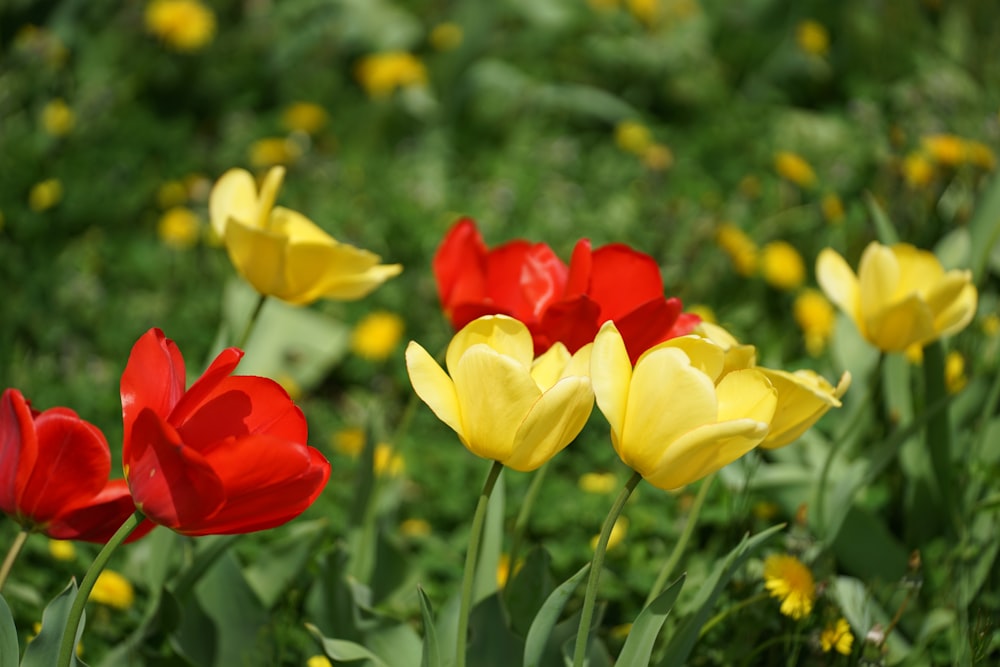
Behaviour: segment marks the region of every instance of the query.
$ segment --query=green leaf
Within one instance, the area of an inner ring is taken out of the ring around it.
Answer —
[[[979,201],[969,225],[972,251],[971,268],[975,282],[981,283],[992,251],[999,247],[996,242],[1000,236],[1000,175],[995,175]]]
[[[747,559],[768,540],[784,528],[784,524],[779,524],[751,537],[747,535],[729,554],[719,561],[715,569],[701,589],[695,605],[696,611],[681,623],[665,648],[664,655],[659,663],[660,667],[670,667],[684,664],[697,641],[702,627],[708,619],[720,594],[731,578]]]
[[[878,238],[883,245],[891,245],[899,242],[898,234],[875,197],[871,192],[866,191],[864,195],[865,202],[870,216],[875,227]]]
[[[830,589],[833,596],[841,610],[853,629],[864,631],[871,628],[877,623],[884,628],[889,626],[890,617],[883,608],[872,598],[863,582],[851,577],[841,576],[835,578]],[[901,636],[901,630],[897,627],[888,637],[886,644],[889,650],[888,663],[894,664],[911,652],[911,645]]]
[[[247,582],[265,608],[271,609],[283,594],[304,569],[314,550],[314,545],[328,523],[324,520],[295,523],[287,529],[287,533],[275,543],[268,545],[256,555],[252,564],[243,571]]]
[[[686,575],[682,575],[650,603],[638,616],[632,626],[618,659],[616,663],[623,667],[649,665],[654,643],[683,586]]]
[[[466,653],[466,663],[472,667],[510,667],[518,664],[518,659],[523,651],[522,641],[511,632],[507,625],[502,607],[499,593],[495,593],[474,606],[470,615],[469,624],[469,641]]]
[[[306,628],[320,643],[327,656],[335,660],[349,662],[360,660],[371,660],[374,667],[389,667],[378,656],[359,644],[346,640],[332,639],[324,637],[317,627],[307,623]]]
[[[421,667],[443,667],[436,631],[434,624],[434,618],[431,604],[422,587],[417,587],[420,602],[424,633]]]
[[[523,663],[525,667],[539,667],[551,634],[566,604],[590,569],[589,562],[569,579],[561,584],[550,594],[533,620],[526,637]]]
[[[17,637],[17,630],[10,609],[2,595],[0,595],[0,667],[18,667],[18,659],[20,652]]]
[[[529,552],[520,568],[513,573],[510,580],[503,590],[503,599],[512,630],[523,637],[527,635],[531,622],[552,590],[553,584],[550,572],[550,556],[544,548],[536,547]],[[516,567],[512,562],[511,569]]]
[[[41,631],[27,646],[20,667],[51,667],[58,663],[60,645],[71,607],[76,597],[78,589],[75,579],[71,579],[67,587],[48,604],[43,612]],[[77,629],[74,646],[78,646],[85,624],[85,613]],[[71,660],[71,664],[86,667],[86,665],[74,655]]]

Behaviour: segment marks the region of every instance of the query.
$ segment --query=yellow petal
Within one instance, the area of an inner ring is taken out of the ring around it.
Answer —
[[[337,241],[306,216],[296,211],[283,207],[274,207],[271,212],[266,227],[272,231],[285,237],[292,243],[311,243],[333,245],[338,245]],[[377,262],[369,260],[368,264],[360,262],[356,270],[361,270]]]
[[[942,337],[954,334],[966,327],[973,318],[977,308],[978,294],[975,286],[967,283],[950,305],[936,314],[933,327],[938,331],[938,335]]]
[[[287,291],[284,277],[286,253],[286,239],[280,235],[244,224],[232,217],[226,228],[225,245],[231,260],[237,270],[260,294],[276,296],[283,299]]]
[[[699,336],[683,336],[670,339],[651,349],[647,353],[660,347],[672,347],[683,350],[690,360],[691,365],[704,373],[714,382],[720,377],[724,369],[726,356],[723,348],[707,338]],[[642,361],[641,356],[637,364]]]
[[[454,383],[425,349],[412,340],[408,345],[405,354],[407,369],[415,393],[431,408],[435,415],[462,437],[463,433],[461,413]]]
[[[943,269],[939,261],[933,253],[919,249],[909,244],[901,244],[890,246],[899,269],[898,284],[898,292],[892,296],[894,300],[905,297],[912,292],[916,292],[925,297],[940,282],[944,275]]]
[[[258,201],[256,184],[252,175],[244,169],[231,169],[222,175],[213,187],[210,194],[209,205],[211,224],[219,238],[224,238],[227,220],[234,218],[246,225],[256,225],[258,213]]]
[[[891,248],[872,241],[863,252],[859,265],[858,276],[861,303],[860,304],[862,321],[864,322],[869,339],[874,341],[877,334],[867,329],[868,324],[874,319],[880,318],[883,311],[896,305],[899,299],[896,293],[899,285],[900,273],[899,264]]]
[[[468,324],[455,335],[448,347],[446,358],[446,365],[453,378],[458,361],[470,347],[480,344],[487,345],[499,353],[509,357],[522,365],[527,373],[534,358],[532,337],[526,326],[518,320],[505,316],[483,316]]]
[[[355,300],[365,297],[389,279],[401,273],[403,269],[401,264],[384,265],[380,264],[369,269],[363,273],[344,276],[333,276],[309,294],[316,294],[309,299],[326,298],[347,301]]]
[[[933,315],[925,302],[915,293],[904,300],[875,312],[865,322],[866,338],[881,350],[889,352],[901,352],[912,344],[924,344],[936,337]]]
[[[613,322],[609,320],[600,329],[593,343],[590,371],[597,405],[611,426],[614,441],[619,441],[624,425],[633,369],[623,340]]]
[[[540,389],[544,391],[550,388],[563,376],[563,372],[570,360],[571,356],[564,344],[557,342],[544,353],[535,359],[531,367],[531,375]]]
[[[451,369],[464,429],[466,447],[479,456],[505,463],[511,456],[517,430],[541,394],[530,374],[527,366],[482,342],[467,348]]]
[[[766,423],[772,420],[777,403],[777,392],[765,374],[756,369],[743,369],[726,375],[716,388],[718,407],[717,421],[747,418]]]
[[[854,321],[859,330],[863,327],[860,305],[860,290],[857,276],[843,258],[829,247],[820,252],[816,265],[816,277],[819,284],[829,299]],[[863,336],[865,331],[861,330]]]
[[[569,377],[559,381],[533,404],[524,421],[517,430],[511,455],[504,463],[510,467],[520,471],[535,470],[572,442],[584,427],[593,409],[594,398],[589,377]]]
[[[258,202],[258,224],[262,227],[266,227],[269,223],[276,198],[285,174],[285,168],[282,166],[274,166],[268,172],[261,186]]]
[[[767,423],[749,419],[740,419],[705,425],[695,429],[670,446],[663,457],[649,474],[643,475],[648,483],[665,490],[673,490],[690,484],[718,470],[739,458],[758,445],[767,433]]]
[[[840,398],[846,390],[849,383],[849,374],[845,373],[836,389],[814,371],[801,370],[794,373],[760,368],[778,392],[778,401],[768,434],[760,447],[771,449],[782,447],[796,440],[831,408],[841,406]]]
[[[561,377],[579,376],[590,377],[590,372],[593,349],[593,343],[588,343],[575,352],[565,367]]]

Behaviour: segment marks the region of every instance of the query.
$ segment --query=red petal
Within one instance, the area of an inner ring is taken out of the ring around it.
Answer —
[[[45,534],[55,539],[74,540],[101,543],[106,543],[131,514],[135,513],[135,507],[125,480],[114,480],[108,482],[102,491],[93,498],[85,505],[69,512],[58,518],[46,527]],[[146,535],[156,524],[144,519],[125,541],[132,542]]]
[[[592,258],[591,245],[589,239],[580,239],[574,248],[569,267],[569,273],[565,293],[565,297],[574,297],[589,293],[593,262]]]
[[[322,492],[330,473],[329,463],[317,450],[302,444],[290,442],[263,435],[255,435],[233,442],[220,443],[205,456],[222,478],[226,493],[226,504],[216,514],[198,524],[184,527],[179,531],[191,535],[246,533],[271,528],[285,523],[303,512]]]
[[[125,437],[123,445],[123,455],[126,459],[130,441],[129,435],[133,423],[142,409],[149,408],[165,419],[184,393],[186,384],[185,368],[182,355],[174,342],[166,338],[161,330],[154,328],[142,335],[133,347],[121,380],[121,397]]]
[[[693,313],[681,313],[671,329],[666,339],[691,334],[694,330],[702,321],[701,317]]]
[[[41,413],[35,420],[38,448],[38,457],[27,481],[19,491],[18,510],[20,515],[31,518],[35,523],[44,524],[62,514],[87,502],[105,486],[111,469],[111,457],[106,439],[97,427],[81,419],[73,411],[63,408],[55,408]]]
[[[661,297],[644,304],[625,316],[615,320],[615,324],[621,334],[633,365],[637,361],[641,354],[651,347],[672,337],[671,332],[682,307],[680,300],[675,298],[665,299]]]
[[[569,268],[555,254],[549,246],[541,243],[533,246],[529,249],[524,258],[519,281],[523,297],[531,310],[532,320],[537,320],[548,305],[564,293]]]
[[[137,506],[150,520],[181,532],[186,525],[197,525],[216,512],[225,503],[225,493],[222,481],[203,456],[193,449],[184,445],[176,431],[148,407],[141,411],[133,424],[131,458],[124,461],[128,483]]]
[[[26,483],[37,459],[37,439],[30,407],[20,391],[11,388],[5,390],[0,398],[0,510],[11,516],[18,516],[18,498],[21,490]]]
[[[621,318],[653,299],[663,298],[664,287],[658,264],[648,255],[636,251],[624,244],[612,244],[600,248],[593,252],[591,277],[588,295],[601,306],[601,321],[614,320],[617,324]]]
[[[473,220],[464,217],[450,229],[438,249],[433,260],[433,271],[436,279],[440,300],[445,310],[449,313],[460,303],[484,299],[486,292],[486,264],[487,248]]]
[[[593,341],[599,328],[600,306],[585,295],[570,299],[566,299],[553,304],[547,309],[543,316],[540,329],[551,344],[558,341],[563,343],[570,352],[575,352],[583,346]],[[536,353],[540,353],[536,346]]]

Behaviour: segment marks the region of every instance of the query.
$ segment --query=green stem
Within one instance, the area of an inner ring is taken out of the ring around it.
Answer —
[[[927,444],[942,503],[946,510],[946,515],[951,522],[954,518],[953,485],[951,472],[951,435],[950,412],[946,407],[930,419],[926,427]],[[945,355],[943,345],[939,340],[924,347],[925,406],[929,406],[948,396],[945,380]]]
[[[498,461],[494,461],[491,467],[479,497],[475,511],[471,528],[461,589],[461,598],[456,641],[456,653],[454,667],[465,667],[466,661],[466,649],[469,617],[471,609],[477,561],[489,500],[496,482],[503,468],[503,464]]]
[[[663,565],[647,598],[644,606],[648,606],[664,589],[669,578],[678,564],[698,522],[699,515],[707,496],[708,492],[717,474],[713,473],[704,478],[689,512],[688,517],[681,534],[668,559]]]
[[[536,471],[526,492],[514,526],[509,554],[510,571],[513,575],[530,515],[546,475],[550,462],[546,462]]]
[[[254,325],[256,322],[267,298],[266,295],[261,294],[245,326],[242,334],[235,346],[241,349],[244,349],[248,341]]]
[[[745,608],[763,600],[767,600],[770,596],[769,592],[764,592],[748,598],[728,607],[714,616],[702,626],[699,632],[699,638],[703,637],[716,625],[729,616]]]
[[[634,472],[623,488],[605,519],[592,560],[583,606],[581,610],[581,617],[575,643],[573,667],[583,667],[588,651],[590,628],[593,616],[599,580],[611,532],[627,501],[642,478],[638,472]]]
[[[22,529],[17,535],[6,556],[0,569],[0,591],[2,591],[13,565],[24,545],[30,532]]]
[[[95,558],[82,581],[71,606],[61,641],[57,667],[70,667],[73,656],[78,630],[86,603],[97,579],[111,557],[116,548],[122,543],[143,520],[144,516],[140,511],[136,510],[111,537]]]

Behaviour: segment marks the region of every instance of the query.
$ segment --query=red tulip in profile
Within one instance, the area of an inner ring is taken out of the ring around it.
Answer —
[[[623,244],[612,244],[593,250],[588,239],[578,241],[568,267],[546,244],[515,240],[489,250],[473,221],[466,218],[458,221],[447,234],[435,256],[433,267],[443,308],[454,328],[459,329],[480,316],[492,314],[505,314],[522,321],[532,333],[536,356],[561,341],[571,353],[592,341],[603,323],[612,319],[623,336],[633,364],[646,349],[670,338],[690,333],[700,320],[696,315],[681,313],[682,305],[678,298],[666,298],[659,268],[654,259]]]
[[[225,349],[186,391],[184,360],[176,344],[157,329],[151,329],[136,342],[121,380],[124,429],[123,461],[129,485],[137,507],[152,521],[187,535],[246,533],[276,527],[299,515],[319,496],[330,474],[329,463],[318,451],[306,445],[307,427],[304,415],[280,386],[268,378],[231,375],[244,353],[236,348]]]
[[[39,532],[57,539],[105,542],[136,509],[124,480],[109,481],[111,459],[108,444],[101,431],[68,408],[58,407],[39,412],[32,409],[20,391],[7,388],[0,397],[0,509],[28,531]],[[148,523],[132,533],[131,539],[137,539],[153,527]]]

